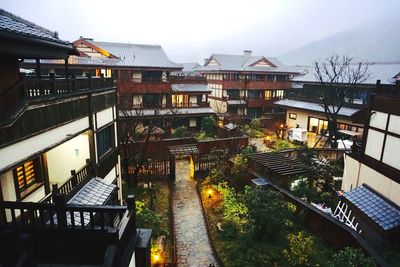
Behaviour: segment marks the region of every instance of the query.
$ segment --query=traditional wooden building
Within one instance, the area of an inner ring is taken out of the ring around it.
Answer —
[[[59,39],[57,34],[5,11],[0,8],[0,186],[0,266],[35,266],[42,264],[69,264],[75,266],[85,265],[104,266],[127,266],[134,261],[138,235],[150,232],[136,230],[135,222],[135,205],[133,197],[128,202],[128,206],[120,206],[121,192],[120,162],[117,143],[117,127],[116,120],[118,115],[116,89],[112,79],[101,77],[70,78],[68,64],[68,58],[79,53],[70,43]],[[59,75],[45,75],[41,71],[40,60],[57,60],[63,63]],[[21,73],[19,64],[22,59],[29,59],[35,62],[35,76],[28,77]],[[149,266],[145,256],[148,251],[143,245],[139,256],[144,259],[139,266]]]
[[[198,129],[202,118],[215,114],[208,104],[208,96],[211,92],[207,85],[205,78],[183,74],[181,65],[174,63],[168,58],[161,46],[123,43],[100,42],[87,38],[81,38],[73,43],[79,52],[79,56],[71,56],[68,61],[70,73],[76,76],[109,77],[115,79],[117,87],[121,120],[139,116],[142,117],[143,127],[147,126],[151,121],[168,133],[171,127],[176,128],[183,125],[191,129]],[[55,60],[43,60],[41,72],[58,75],[62,72],[61,61]],[[28,61],[23,64],[27,67],[33,67],[33,62]]]
[[[351,153],[345,156],[345,164],[342,188],[344,192],[344,200],[352,211],[363,235],[375,242],[380,242],[382,238],[387,238],[396,240],[400,240],[400,161],[399,153],[400,149],[400,100],[399,96],[387,95],[372,95],[369,106],[366,113],[364,129],[364,134],[361,145],[358,143],[353,145]]]
[[[275,100],[284,98],[291,87],[291,79],[299,73],[291,68],[284,66],[278,59],[269,57],[259,56],[253,56],[251,50],[245,50],[243,55],[235,55],[213,54],[206,60],[204,66],[195,70],[204,74],[212,91],[210,98],[210,103],[216,113],[223,115],[244,116],[250,118],[258,118],[263,117],[272,119],[282,111],[278,108],[272,106]]]
[[[315,77],[312,70],[306,70],[305,74],[295,77],[292,81],[292,88],[286,98],[274,102],[275,105],[286,110],[286,123],[289,128],[301,128],[306,129],[311,133],[319,134],[328,128],[328,123],[325,112],[318,99],[321,94],[320,84]],[[394,91],[393,85],[396,81],[396,75],[400,70],[400,64],[372,64],[368,66],[369,77],[355,88],[352,88],[344,100],[344,103],[338,114],[338,129],[347,135],[353,136],[361,138],[363,130],[363,123],[357,123],[352,121],[352,116],[356,114],[367,106],[368,101],[370,94],[390,92]],[[343,90],[348,90],[345,84],[337,84],[338,88],[343,87]]]

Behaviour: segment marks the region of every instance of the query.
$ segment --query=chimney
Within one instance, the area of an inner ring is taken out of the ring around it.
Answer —
[[[243,55],[246,56],[251,56],[252,52],[252,50],[244,50],[244,51]]]

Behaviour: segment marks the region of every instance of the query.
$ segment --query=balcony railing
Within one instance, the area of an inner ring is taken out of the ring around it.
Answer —
[[[165,109],[184,108],[190,108],[205,107],[209,107],[209,102],[200,102],[196,103],[181,103],[167,104],[163,104],[155,105],[157,104],[150,105],[136,104],[132,105],[132,109]]]
[[[70,193],[79,185],[86,180],[91,177],[93,177],[93,172],[91,163],[89,159],[86,159],[86,164],[81,168],[77,171],[73,170],[71,170],[71,175],[61,186],[53,185],[53,191],[57,191],[68,197],[69,193]],[[40,200],[41,203],[53,203],[54,199],[53,198],[53,192],[49,193],[45,197]]]
[[[132,217],[132,220],[135,220],[135,201],[134,197],[128,198],[127,206],[109,206],[87,205],[74,205],[66,204],[64,195],[57,195],[55,198],[55,203],[12,202],[10,201],[4,201],[0,202],[0,228],[23,228],[34,229],[47,228],[62,229],[79,230],[84,229],[93,231],[114,229],[121,230],[120,226],[124,217]]]
[[[10,110],[20,99],[29,99],[52,95],[65,94],[80,90],[109,88],[113,86],[113,80],[110,78],[82,78],[61,78],[63,79],[55,78],[32,78],[28,77],[20,80],[15,84],[0,95],[0,112],[3,114]]]

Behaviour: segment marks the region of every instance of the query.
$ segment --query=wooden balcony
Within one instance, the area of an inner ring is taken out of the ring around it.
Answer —
[[[160,80],[153,80],[149,81],[145,80],[141,80],[140,82],[130,81],[119,81],[115,84],[117,84],[118,91],[120,94],[145,93],[172,93],[171,86],[169,82],[164,82]]]
[[[256,108],[265,106],[268,102],[267,100],[266,102],[266,100],[262,98],[258,99],[251,99],[247,98],[247,107],[252,108]]]
[[[200,76],[170,76],[169,79],[170,82],[176,84],[207,84],[207,80],[206,77]]]
[[[246,80],[245,84],[245,88],[247,89],[264,90],[283,89],[290,89],[291,87],[291,81],[275,81],[277,82],[266,80]]]
[[[137,238],[135,196],[128,196],[126,206],[110,206],[76,205],[66,204],[64,196],[60,194],[55,197],[55,203],[9,202],[10,201],[0,202],[0,234],[1,238],[0,247],[0,265],[15,266],[13,261],[23,263],[17,266],[36,266],[41,263],[56,264],[102,266],[128,266],[135,249],[135,245]]]
[[[89,159],[86,159],[86,163],[83,167],[76,171],[71,169],[71,176],[67,178],[67,180],[61,185],[59,187],[56,185],[53,186],[53,191],[48,194],[38,202],[45,203],[54,203],[54,196],[53,192],[60,192],[61,194],[65,195],[67,200],[71,198],[71,195],[75,192],[90,178],[94,177],[93,167]]]
[[[94,90],[114,87],[112,78],[61,78],[35,78],[27,77],[20,80],[15,84],[0,95],[0,114],[5,114],[14,107],[21,100],[27,101],[45,96],[64,95],[84,90]]]
[[[244,80],[222,80],[224,81],[217,80],[211,80],[213,81],[209,81],[209,83],[222,84],[224,90],[225,89],[243,89],[245,88],[245,84]]]

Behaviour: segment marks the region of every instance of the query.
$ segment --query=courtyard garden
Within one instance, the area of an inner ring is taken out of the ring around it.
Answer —
[[[173,262],[173,252],[174,241],[171,203],[172,191],[169,182],[166,180],[141,181],[136,187],[128,187],[124,182],[123,185],[124,200],[127,195],[136,195],[137,225],[138,228],[148,228],[152,229],[151,252],[152,256],[151,258],[153,263],[162,262]]]
[[[375,266],[372,259],[368,258],[359,250],[351,248],[340,250],[330,246],[320,237],[311,233],[307,228],[301,212],[296,211],[296,206],[284,200],[283,196],[277,191],[249,186],[249,181],[245,176],[247,165],[246,154],[254,152],[251,148],[247,148],[232,160],[233,164],[232,168],[216,168],[212,170],[209,176],[198,183],[200,193],[210,232],[211,238],[217,253],[225,266]]]

